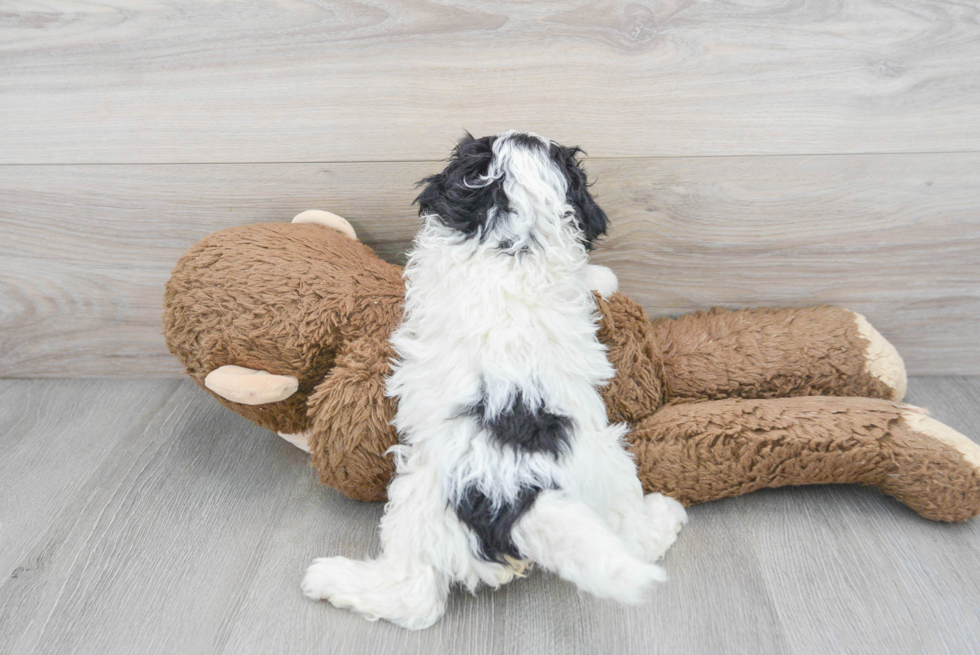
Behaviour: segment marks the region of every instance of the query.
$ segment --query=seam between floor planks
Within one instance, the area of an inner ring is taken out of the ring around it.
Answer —
[[[447,162],[448,157],[421,159],[327,160],[288,160],[214,161],[104,162],[93,161],[65,162],[12,162],[0,163],[0,168],[96,166],[114,167],[173,166],[256,166],[287,165],[422,164],[435,164]],[[739,159],[812,157],[816,158],[825,157],[904,156],[952,155],[970,155],[980,153],[977,149],[958,150],[876,151],[854,152],[792,152],[765,154],[705,154],[594,156],[586,154],[582,156],[589,161],[640,161],[716,159]]]

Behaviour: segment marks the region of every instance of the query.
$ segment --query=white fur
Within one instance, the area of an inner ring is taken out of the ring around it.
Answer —
[[[364,563],[339,557],[315,560],[301,585],[306,595],[414,630],[430,626],[442,615],[450,585],[458,583],[472,592],[481,583],[496,587],[523,571],[523,562],[491,563],[479,557],[476,535],[458,519],[453,506],[466,486],[474,484],[495,503],[515,500],[523,485],[545,488],[511,533],[522,555],[596,595],[631,603],[641,602],[650,584],[666,577],[656,562],[673,542],[686,517],[680,503],[655,493],[644,499],[633,461],[624,448],[625,425],[610,425],[598,389],[615,374],[596,335],[596,311],[587,273],[588,257],[571,207],[566,202],[566,179],[544,154],[497,138],[488,180],[503,175],[512,214],[483,239],[466,239],[427,215],[405,269],[406,297],[404,320],[391,339],[399,359],[388,382],[388,393],[400,400],[394,423],[403,441],[395,450],[396,473],[381,524],[382,554]],[[534,404],[574,419],[570,450],[559,457],[498,445],[474,418],[460,415],[460,409],[484,399],[491,412],[508,407],[518,391]]]
[[[607,298],[613,294],[618,290],[618,279],[614,272],[608,267],[589,264],[586,268],[586,276],[590,289]]]

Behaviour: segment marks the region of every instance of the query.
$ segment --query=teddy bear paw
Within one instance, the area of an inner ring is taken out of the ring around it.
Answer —
[[[296,433],[286,433],[281,431],[276,433],[282,438],[293,445],[307,453],[311,452],[309,441],[311,435],[311,431],[308,431]]]
[[[892,400],[901,401],[907,389],[907,376],[904,363],[896,348],[872,326],[863,315],[853,312],[855,318],[859,335],[869,342],[865,350],[865,371],[889,387],[892,391]]]

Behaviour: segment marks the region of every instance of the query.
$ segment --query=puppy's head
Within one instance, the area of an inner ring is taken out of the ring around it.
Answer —
[[[435,220],[467,239],[474,238],[506,248],[550,241],[557,232],[566,233],[590,250],[607,229],[608,219],[589,193],[587,176],[578,158],[582,151],[576,147],[569,148],[531,133],[511,131],[503,134],[476,139],[467,133],[455,147],[446,167],[441,173],[423,179],[419,184],[424,189],[416,199],[422,216],[429,220]]]

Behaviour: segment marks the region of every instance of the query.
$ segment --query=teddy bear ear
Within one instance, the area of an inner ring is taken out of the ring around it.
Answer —
[[[590,250],[594,248],[595,241],[606,233],[608,228],[608,217],[595,201],[589,191],[589,182],[586,173],[577,156],[586,153],[577,147],[568,147],[552,142],[550,152],[552,158],[564,174],[568,185],[567,200],[575,209],[579,227],[582,231],[586,247]]]
[[[318,224],[335,230],[356,241],[358,240],[354,229],[347,220],[331,212],[320,210],[306,210],[296,215],[291,222],[295,224]]]
[[[496,207],[499,212],[507,210],[507,197],[503,189],[503,177],[488,179],[488,174],[493,157],[493,144],[497,137],[489,136],[477,139],[467,132],[455,147],[446,167],[442,172],[425,178],[417,184],[424,189],[415,200],[419,207],[419,216],[432,216],[448,228],[461,232],[469,238],[490,231],[491,209]]]

